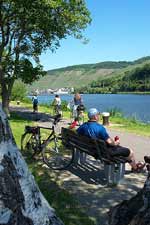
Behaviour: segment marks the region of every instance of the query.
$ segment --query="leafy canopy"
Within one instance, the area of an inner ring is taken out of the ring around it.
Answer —
[[[86,28],[87,24],[91,21],[89,12],[85,4],[85,0],[28,0],[24,1],[20,0],[1,0],[0,3],[0,49],[0,62],[4,72],[6,78],[11,78],[16,79],[20,76],[23,81],[30,84],[34,80],[39,78],[39,75],[44,75],[42,72],[42,68],[39,64],[39,57],[42,52],[49,48],[51,51],[55,51],[60,45],[60,40],[67,37],[69,35],[73,36],[76,38],[83,38],[82,31]],[[30,76],[32,73],[26,74],[28,65],[31,70],[34,77]],[[37,65],[37,67],[32,66],[30,64]]]

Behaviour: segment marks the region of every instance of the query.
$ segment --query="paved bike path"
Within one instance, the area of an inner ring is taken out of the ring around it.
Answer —
[[[139,160],[143,160],[144,155],[150,155],[150,137],[141,136],[136,134],[131,133],[124,131],[120,131],[112,130],[111,126],[110,128],[108,127],[107,129],[111,135],[113,137],[117,135],[120,137],[120,141],[121,145],[131,148],[135,153],[136,159]]]

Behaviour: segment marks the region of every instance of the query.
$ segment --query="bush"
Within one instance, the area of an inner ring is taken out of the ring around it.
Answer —
[[[20,100],[20,101],[25,99],[27,94],[27,92],[26,85],[20,81],[16,81],[13,86],[11,97],[11,100],[15,101],[16,100]]]
[[[30,97],[25,97],[23,100],[23,102],[27,103],[32,104],[32,99],[28,98]]]
[[[61,103],[61,107],[62,111],[69,111],[67,107],[68,103],[66,100],[62,100]],[[53,107],[53,100],[50,104],[51,107]]]

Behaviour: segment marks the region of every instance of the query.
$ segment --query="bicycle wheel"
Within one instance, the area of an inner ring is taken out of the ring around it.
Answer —
[[[42,152],[43,160],[49,168],[51,168],[55,170],[61,170],[65,169],[69,166],[70,166],[73,161],[74,157],[74,150],[69,148],[68,147],[63,145],[62,140],[60,137],[59,138],[55,138],[51,141],[49,145],[44,148]]]
[[[29,133],[24,133],[21,138],[21,150],[25,152],[29,152],[33,154],[31,155],[34,155],[40,152],[39,151],[38,145],[39,147],[38,141],[35,134]]]
[[[78,121],[79,125],[82,125],[84,122],[84,114],[82,114],[78,116]]]

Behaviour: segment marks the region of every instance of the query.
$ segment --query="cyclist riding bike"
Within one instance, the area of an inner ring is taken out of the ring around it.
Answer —
[[[55,97],[52,104],[54,107],[54,115],[56,115],[61,114],[62,116],[61,103],[61,99],[59,95],[55,95]]]

